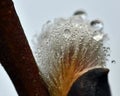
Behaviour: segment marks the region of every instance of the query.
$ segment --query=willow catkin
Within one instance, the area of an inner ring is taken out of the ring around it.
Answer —
[[[103,25],[101,24],[103,23],[98,20],[90,21],[86,19],[83,19],[80,15],[76,15],[68,18],[69,19],[59,18],[54,20],[53,22],[49,21],[45,24],[44,25],[41,33],[38,37],[37,39],[37,43],[35,47],[36,49],[36,56],[38,65],[40,72],[40,74],[45,82],[47,86],[51,96],[66,96],[72,85],[78,77],[79,77],[85,72],[93,68],[102,67],[106,66],[105,65],[106,59],[106,54],[107,54],[104,48],[105,35],[102,30]]]

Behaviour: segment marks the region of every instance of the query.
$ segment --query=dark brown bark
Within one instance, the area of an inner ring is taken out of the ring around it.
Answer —
[[[76,80],[73,84],[68,94],[68,96],[111,96],[111,92],[108,79],[108,75],[109,69],[103,68],[94,68],[96,69],[89,70],[89,71],[85,73]]]
[[[45,87],[41,78],[36,64],[29,46],[23,30],[17,15],[15,11],[14,6],[12,0],[0,0],[0,61],[2,65],[5,69],[10,77],[17,91],[19,96],[49,96],[48,93],[47,89]]]

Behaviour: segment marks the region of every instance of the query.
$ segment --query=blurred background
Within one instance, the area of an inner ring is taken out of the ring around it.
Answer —
[[[40,33],[42,25],[48,20],[53,20],[54,18],[63,17],[68,17],[72,15],[76,10],[80,9],[84,9],[87,11],[89,20],[93,20],[99,18],[104,22],[104,32],[108,34],[110,39],[107,44],[109,45],[111,49],[110,53],[111,53],[110,61],[114,60],[116,61],[112,63],[110,62],[107,63],[107,67],[110,69],[109,78],[111,89],[113,96],[120,96],[120,52],[120,23],[120,10],[119,12],[120,6],[120,1],[118,0],[58,0],[60,1],[56,0],[13,0],[15,7],[26,35],[32,50],[33,50],[33,43],[32,41],[35,36],[34,37],[35,34]],[[12,83],[4,69],[0,64],[0,96],[18,96]]]

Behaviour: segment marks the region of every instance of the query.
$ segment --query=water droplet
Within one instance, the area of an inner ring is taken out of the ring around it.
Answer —
[[[42,31],[45,32],[52,23],[49,19],[43,26]]]
[[[110,47],[107,47],[107,50],[110,50]]]
[[[79,10],[75,12],[74,15],[78,15],[83,19],[85,20],[87,17],[87,13],[83,10]]]
[[[115,64],[117,62],[114,60],[112,60],[111,63]]]
[[[106,58],[105,60],[108,61],[110,60]]]
[[[64,18],[56,18],[55,17],[54,22],[60,25],[64,25],[65,20],[66,21]]]
[[[103,47],[103,49],[106,49],[106,47]]]
[[[108,50],[106,49],[102,50],[106,53],[108,53]]]
[[[45,23],[48,24],[52,22],[49,20]]]
[[[94,40],[99,41],[103,39],[104,35],[105,34],[97,34],[99,35],[95,35],[93,38]]]
[[[111,54],[107,54],[107,57],[111,56],[109,55]]]
[[[90,24],[94,29],[96,31],[102,31],[104,26],[103,22],[102,22],[99,20],[93,20],[93,22],[92,20]]]
[[[63,36],[66,38],[69,38],[71,36],[70,32],[72,32],[68,29],[65,29],[64,32]]]

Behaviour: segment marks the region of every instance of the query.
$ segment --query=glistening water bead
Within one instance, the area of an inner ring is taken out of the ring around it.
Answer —
[[[74,15],[79,15],[81,18],[85,20],[87,17],[87,13],[83,10],[79,10],[77,11],[72,15],[76,16]]]
[[[114,60],[112,60],[111,63],[116,64],[116,61]]]
[[[91,21],[90,25],[92,26],[95,31],[102,31],[104,26],[103,22],[99,20],[94,20],[92,21]]]
[[[65,29],[64,32],[64,34],[63,34],[65,38],[69,38],[71,36],[70,31],[71,33],[70,29]]]

